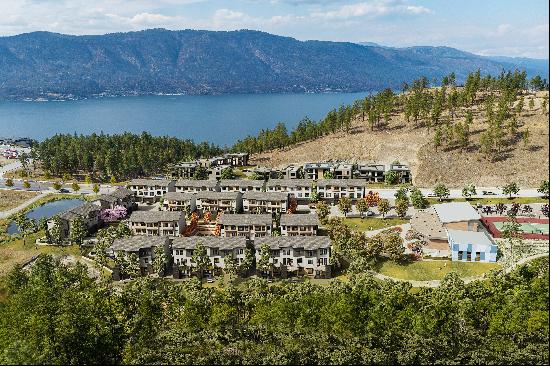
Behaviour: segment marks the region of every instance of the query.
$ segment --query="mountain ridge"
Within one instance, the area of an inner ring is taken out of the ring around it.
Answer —
[[[422,76],[437,80],[451,72],[455,72],[459,82],[471,71],[479,68],[484,73],[496,74],[502,70],[516,67],[513,60],[508,58],[498,61],[448,47],[421,46],[404,48],[394,48],[354,43],[312,40],[302,41],[255,30],[213,31],[187,29],[174,31],[156,28],[140,31],[78,36],[39,31],[0,38],[0,99],[49,98],[82,98],[107,95],[196,94],[375,91],[387,87],[398,89],[401,84]],[[516,63],[523,66],[531,77],[540,72],[541,64],[535,67],[523,59]],[[547,68],[541,72],[547,78]]]

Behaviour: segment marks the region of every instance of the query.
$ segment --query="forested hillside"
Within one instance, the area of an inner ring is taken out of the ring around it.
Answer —
[[[74,36],[43,32],[37,32],[8,37],[0,37],[0,98],[18,99],[28,97],[56,98],[165,93],[182,93],[195,94],[350,91],[365,91],[400,88],[403,81],[410,81],[421,76],[438,79],[454,70],[458,82],[464,81],[467,73],[479,69],[483,73],[498,74],[501,70],[516,67],[512,60],[497,61],[447,47],[417,47],[396,49],[342,42],[304,41],[249,30],[222,32],[189,30],[175,31],[154,29],[145,31],[91,36]],[[548,67],[535,68],[528,66],[528,74],[537,73],[548,74]]]
[[[548,364],[548,318],[549,290],[548,257],[533,261],[508,274],[493,274],[486,280],[465,284],[453,273],[447,275],[439,288],[429,288],[413,291],[408,283],[381,282],[368,274],[353,275],[345,282],[336,280],[326,286],[287,283],[269,284],[264,280],[251,280],[219,290],[203,287],[197,279],[178,283],[141,278],[119,287],[109,282],[96,282],[88,277],[85,266],[70,268],[57,264],[49,257],[40,257],[29,272],[16,268],[7,279],[7,297],[0,304],[0,364],[351,364]]]
[[[524,186],[537,186],[548,174],[548,83],[538,76],[529,80],[524,72],[502,72],[498,77],[482,76],[480,72],[471,73],[463,86],[457,86],[453,73],[444,77],[441,84],[430,86],[427,78],[417,79],[398,94],[388,89],[349,105],[332,110],[320,121],[303,120],[290,132],[282,123],[271,130],[263,130],[256,136],[249,136],[235,144],[234,149],[257,153],[252,158],[253,163],[277,167],[290,163],[337,159],[362,162],[380,162],[388,164],[395,160],[412,165],[414,184],[430,187],[439,182],[459,187],[465,184],[484,186],[504,185],[512,179]]]

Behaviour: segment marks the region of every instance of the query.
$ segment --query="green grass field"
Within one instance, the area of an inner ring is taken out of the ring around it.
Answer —
[[[343,223],[351,228],[358,231],[366,231],[382,229],[388,227],[407,223],[410,221],[406,219],[396,218],[385,218],[387,219],[366,217],[362,219],[360,218],[345,218]]]
[[[443,279],[446,274],[452,272],[457,272],[459,276],[463,278],[479,276],[491,270],[500,268],[501,266],[495,263],[481,263],[483,262],[471,263],[461,262],[446,260],[427,260],[412,262],[404,264],[399,264],[390,260],[386,260],[377,264],[373,269],[384,275],[405,280],[415,280],[420,281],[439,280]]]

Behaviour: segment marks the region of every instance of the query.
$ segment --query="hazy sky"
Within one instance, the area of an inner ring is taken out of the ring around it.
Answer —
[[[394,46],[430,45],[445,45],[485,55],[522,56],[548,58],[549,26],[549,9],[547,0],[461,0],[457,1],[431,0],[360,0],[354,1],[332,0],[235,0],[231,1],[211,0],[0,0],[0,35],[12,35],[31,31],[44,30],[72,34],[99,34],[159,27],[171,29],[199,29],[220,30],[255,29],[296,38],[300,40],[312,39],[359,42],[365,41]]]

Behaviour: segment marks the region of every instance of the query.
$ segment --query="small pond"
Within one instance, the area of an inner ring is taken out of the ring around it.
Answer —
[[[37,221],[43,217],[49,218],[57,214],[74,207],[84,202],[83,200],[79,199],[65,199],[61,200],[50,202],[38,207],[33,209],[27,213],[27,217]],[[7,234],[15,234],[19,233],[16,223],[12,221],[9,225],[7,229]]]

